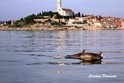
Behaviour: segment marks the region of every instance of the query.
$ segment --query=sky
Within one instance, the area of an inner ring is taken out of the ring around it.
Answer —
[[[39,13],[43,11],[56,11],[57,7],[57,0],[0,0],[0,21],[14,20],[18,20],[19,19],[27,16],[28,15],[35,14]],[[80,12],[86,14],[95,15],[110,16],[115,17],[119,17],[124,18],[124,0],[62,0],[62,6],[63,8],[67,8],[71,9],[75,12]]]

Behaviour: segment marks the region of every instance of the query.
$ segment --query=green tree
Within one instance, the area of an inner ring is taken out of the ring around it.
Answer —
[[[58,22],[52,22],[51,25],[58,26],[62,25]]]
[[[54,15],[55,17],[53,18],[57,19],[61,19],[62,17],[60,14],[56,13]]]
[[[6,24],[7,25],[11,25],[11,21],[7,21]]]
[[[77,17],[81,17],[81,15],[79,11],[77,14],[76,12],[74,16]]]
[[[82,12],[82,17],[84,17],[84,14]]]
[[[35,14],[31,14],[33,15],[30,15],[24,18],[24,20],[26,24],[30,24],[35,23],[34,19],[37,19],[37,16]]]
[[[81,17],[81,15],[79,11],[78,13],[78,17]]]
[[[42,14],[40,13],[38,13],[37,16],[42,16]]]
[[[54,12],[50,11],[46,12],[42,12],[42,16],[50,16],[52,18],[54,16]]]

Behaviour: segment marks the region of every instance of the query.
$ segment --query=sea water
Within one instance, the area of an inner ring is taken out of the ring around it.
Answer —
[[[90,31],[84,30],[82,31],[0,31],[0,83],[123,83],[124,81],[124,31],[109,30],[97,31]],[[81,52],[84,49],[86,49],[86,52],[90,52],[97,53],[98,51],[102,51],[103,53],[103,58],[101,63],[96,64],[84,62],[74,59],[65,59],[64,56],[69,55]]]

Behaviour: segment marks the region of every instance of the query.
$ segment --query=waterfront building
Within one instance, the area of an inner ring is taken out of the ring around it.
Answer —
[[[124,30],[124,20],[122,20],[121,26]]]
[[[73,16],[74,12],[70,9],[66,8],[62,8],[62,0],[57,0],[57,11],[60,15],[65,16]]]
[[[94,26],[98,27],[102,27],[102,24],[99,22],[94,22]]]
[[[70,18],[68,22],[68,24],[84,24],[87,20],[86,21],[87,17],[77,17],[75,18]]]

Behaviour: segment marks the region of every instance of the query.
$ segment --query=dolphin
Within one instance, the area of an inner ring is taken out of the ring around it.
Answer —
[[[83,53],[81,56],[80,54],[80,59],[86,61],[94,61],[103,59],[103,57],[101,56],[103,52],[99,51],[101,52],[96,53],[92,53],[88,52],[89,53]]]
[[[85,49],[79,53],[71,55],[68,55],[64,57],[67,59],[80,59],[82,54],[86,53],[85,52]]]
[[[85,49],[81,52],[76,54],[70,55],[65,56],[66,59],[78,59],[86,61],[95,61],[103,59],[101,55],[102,55],[103,52],[99,51],[101,52],[95,53],[85,52],[86,50]]]

